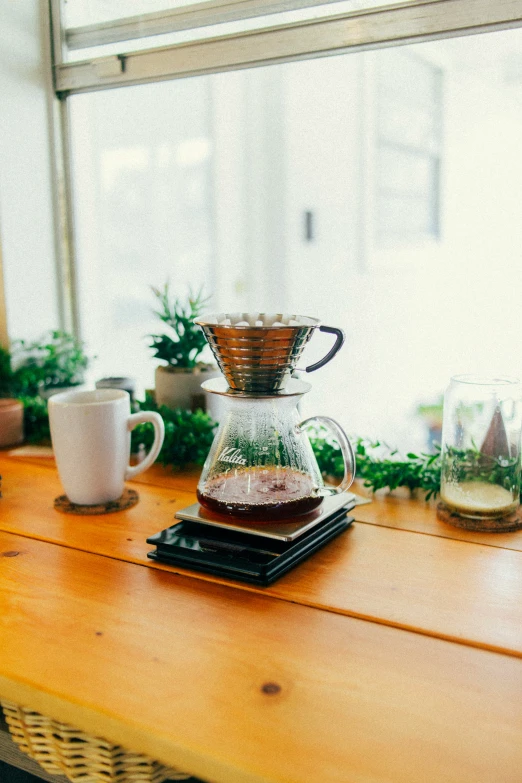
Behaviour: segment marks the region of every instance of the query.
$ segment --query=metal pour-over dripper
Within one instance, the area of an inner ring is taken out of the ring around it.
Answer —
[[[220,369],[232,390],[261,394],[269,394],[284,388],[296,366],[304,348],[317,327],[320,331],[334,334],[336,338],[334,346],[321,360],[303,369],[307,373],[317,370],[333,358],[344,342],[344,333],[341,329],[321,325],[318,319],[309,317],[283,314],[268,315],[263,313],[222,313],[199,317],[195,321],[203,330]]]

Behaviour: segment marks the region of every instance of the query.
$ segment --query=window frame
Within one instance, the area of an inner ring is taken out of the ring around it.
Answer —
[[[60,30],[60,0],[50,0],[53,18],[55,91],[59,97],[99,89],[222,72],[228,70],[260,66],[309,58],[409,43],[417,43],[444,38],[496,30],[503,30],[522,25],[522,0],[445,0],[415,0],[395,5],[341,13],[334,16],[272,26],[256,30],[215,37],[211,35],[191,43],[181,43],[138,51],[122,51],[118,54],[69,63],[63,61],[64,32]]]

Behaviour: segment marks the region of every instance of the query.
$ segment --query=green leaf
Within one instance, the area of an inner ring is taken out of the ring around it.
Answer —
[[[183,409],[171,409],[165,406],[158,407],[150,396],[143,402],[139,403],[141,410],[153,410],[159,412],[165,423],[165,438],[158,459],[162,464],[177,467],[181,467],[188,464],[203,465],[212,444],[217,424],[205,413],[201,409],[194,412]],[[132,432],[131,438],[132,450],[136,453],[142,445],[148,451],[154,439],[154,429],[150,423],[138,425]]]
[[[89,366],[89,359],[84,350],[84,344],[69,333],[59,330],[54,330],[45,334],[40,340],[29,343],[23,340],[18,340],[13,344],[12,355],[12,364],[14,368],[11,379],[11,391],[14,396],[23,396],[35,397],[38,393],[40,386],[47,387],[76,385],[83,382],[85,369]]]
[[[367,439],[359,438],[353,440],[356,457],[356,474],[366,486],[374,491],[386,488],[391,490],[404,486],[412,491],[417,488],[427,491],[426,500],[438,494],[440,487],[440,449],[434,454],[423,454],[417,455],[411,452],[406,455],[406,459],[401,459],[397,450],[387,447],[379,441],[372,442]],[[316,436],[311,438],[312,446],[321,471],[325,476],[342,477],[344,470],[342,455],[339,447],[328,440],[324,430],[318,432]]]
[[[169,280],[161,289],[152,285],[151,289],[159,305],[158,309],[154,311],[158,317],[168,328],[167,332],[159,335],[150,335],[153,341],[150,346],[153,350],[153,356],[165,362],[169,365],[182,368],[192,368],[196,366],[200,355],[207,345],[205,335],[199,326],[193,323],[194,319],[201,315],[210,297],[203,296],[203,288],[196,293],[190,291],[186,302],[179,297],[171,297]]]

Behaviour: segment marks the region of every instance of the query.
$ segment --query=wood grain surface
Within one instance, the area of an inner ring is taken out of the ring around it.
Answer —
[[[150,485],[139,485],[140,501],[134,508],[117,514],[81,518],[61,514],[52,508],[52,501],[61,490],[55,470],[11,463],[0,464],[3,475],[3,497],[1,501],[0,529],[162,570],[190,574],[199,580],[231,584],[246,592],[264,593],[281,599],[515,655],[522,656],[522,552],[370,524],[355,523],[351,529],[268,588],[258,588],[208,575],[154,563],[147,558],[147,536],[172,524],[175,510],[195,501],[191,493]],[[368,513],[369,505],[355,510],[357,518]]]
[[[380,492],[372,496],[372,504],[362,506],[357,509],[357,519],[372,524],[400,530],[404,530],[473,543],[478,543],[494,547],[522,551],[522,530],[508,533],[499,533],[468,531],[443,522],[437,518],[436,511],[437,501],[426,501],[408,497],[406,491],[391,494]],[[358,487],[356,492],[364,492],[364,488]]]
[[[0,533],[0,695],[218,783],[307,783],[311,781],[373,783],[500,781],[518,783],[522,764],[522,668],[519,659],[455,644],[223,586],[181,576],[14,535]]]
[[[133,484],[147,484],[165,487],[171,489],[180,489],[195,493],[200,474],[200,469],[196,467],[180,468],[165,466],[156,463],[146,471],[138,476],[133,480]],[[27,446],[0,450],[0,464],[3,457],[21,465],[26,464],[31,464],[37,467],[47,467],[55,470],[55,461],[50,447]],[[135,463],[131,459],[131,464]]]
[[[357,519],[370,524],[477,543],[504,548],[522,551],[522,533],[494,534],[463,530],[444,523],[437,519],[435,512],[437,501],[426,501],[410,494],[406,489],[401,488],[392,493],[382,491],[372,493],[364,487],[362,481],[356,480],[353,488],[356,493],[371,498],[371,504],[358,507],[357,512]],[[133,480],[133,485],[142,484],[191,493],[194,497],[199,477],[199,469],[176,469],[156,464]],[[54,459],[35,457],[10,458],[11,450],[0,451],[0,473],[4,465],[11,466],[4,469],[12,469],[12,462],[19,465],[22,470],[24,465],[54,469]],[[23,453],[22,449],[17,449],[14,453]],[[8,459],[5,464],[3,458]]]

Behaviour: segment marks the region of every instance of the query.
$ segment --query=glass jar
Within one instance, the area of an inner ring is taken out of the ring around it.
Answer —
[[[507,377],[488,378],[475,375],[459,375],[452,378],[444,398],[441,464],[441,500],[453,516],[476,521],[465,526],[480,530],[480,520],[498,520],[512,515],[519,505],[521,473],[520,447],[521,435],[521,387],[518,379]]]

